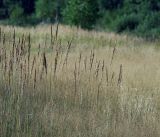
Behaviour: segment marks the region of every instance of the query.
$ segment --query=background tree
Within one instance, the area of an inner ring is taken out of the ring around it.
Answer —
[[[45,21],[53,21],[55,19],[56,15],[56,4],[55,0],[37,0],[36,3],[36,16],[42,20]]]
[[[91,29],[93,26],[93,25],[98,17],[98,6],[97,6],[98,4],[96,0],[92,1],[94,0],[69,0],[67,4],[65,9],[63,11],[63,18],[65,23],[67,23],[71,25],[75,25],[79,26],[83,28]]]
[[[25,16],[26,15],[30,15],[34,13],[35,11],[35,0],[21,0],[21,4],[24,11]]]
[[[24,15],[24,10],[22,6],[22,0],[3,0],[3,4],[5,8],[5,12],[6,16],[7,17],[9,18],[9,22],[11,23],[20,25],[23,19]]]
[[[12,7],[12,8],[10,12],[10,16],[9,14],[10,18],[11,23],[18,25],[22,24],[24,15],[24,11],[22,7],[20,5],[16,4],[13,6]]]
[[[6,18],[6,9],[2,0],[0,2],[0,19]]]
[[[123,0],[100,0],[99,3],[100,3],[100,7],[105,9],[108,10],[113,10],[119,8],[123,5]]]

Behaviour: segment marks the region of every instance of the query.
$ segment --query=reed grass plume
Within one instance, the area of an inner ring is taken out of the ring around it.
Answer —
[[[57,24],[52,26],[46,25],[40,25],[36,27],[20,27],[0,26],[0,136],[5,137],[61,137],[115,137],[160,137],[159,125],[160,117],[160,72],[159,67],[160,65],[159,42],[150,42],[140,38],[126,35],[118,35],[113,33],[109,33],[92,31],[85,31],[78,28],[64,26]]]

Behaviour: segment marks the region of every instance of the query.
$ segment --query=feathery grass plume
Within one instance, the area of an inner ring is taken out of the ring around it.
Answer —
[[[41,49],[41,45],[39,43],[38,48],[38,57],[39,57]]]
[[[20,66],[20,82],[22,82],[23,78],[23,63],[21,63]]]
[[[15,44],[16,40],[16,33],[14,28],[13,35],[13,44]]]
[[[101,75],[102,80],[104,76],[105,63],[103,59],[101,70],[102,71]]]
[[[122,65],[121,63],[120,68],[118,80],[118,83],[116,84],[120,85],[122,82]]]
[[[7,52],[5,48],[4,53],[4,71],[5,73],[3,74],[6,74],[7,68]]]
[[[73,39],[73,38],[69,41],[68,42],[67,50],[66,54],[62,68],[63,71],[64,65],[68,66],[67,65],[68,57],[71,47]]]
[[[31,37],[29,33],[28,38],[28,73],[29,75],[30,67],[30,60],[31,48]]]
[[[24,65],[24,72],[23,70],[24,74],[24,79],[26,82],[27,76],[27,60],[25,58]]]
[[[57,22],[56,27],[55,40],[56,42],[58,38],[59,25],[59,22]]]
[[[19,36],[18,40],[18,44],[19,46],[21,42],[21,38]]]
[[[109,80],[108,67],[107,69],[107,67],[105,68],[106,72],[106,80],[108,86]]]
[[[44,50],[46,50],[47,44],[47,38],[48,38],[46,33],[45,37]]]
[[[2,58],[1,49],[0,50],[0,64],[2,62]]]
[[[77,65],[75,61],[74,75],[74,85],[75,93],[74,94],[76,95],[74,95],[76,99],[77,89]]]
[[[62,61],[63,62],[62,58],[63,56],[63,52],[62,39],[59,39],[59,44],[57,44],[58,46],[59,57],[60,59],[59,63],[61,66]]]
[[[9,69],[8,67],[9,71],[13,72],[13,59],[11,54],[10,54],[9,67]]]
[[[18,44],[14,47],[16,47],[16,51],[14,52],[16,52],[16,56],[19,56],[19,52],[20,48],[19,49],[20,45],[20,43],[19,41]],[[20,41],[20,37],[19,40]]]
[[[20,92],[21,90],[21,95],[22,95],[24,91],[25,81],[23,78],[23,71],[24,73],[23,63],[20,65],[22,65],[21,68],[21,76],[20,81],[21,89]]]
[[[114,57],[116,50],[116,46],[115,46],[112,53],[112,57],[111,60],[110,65],[112,65]]]
[[[34,79],[34,89],[36,88],[36,84],[37,78],[36,77],[37,73],[35,68]]]
[[[55,80],[53,72],[54,72],[53,69],[53,61],[51,61],[50,68],[49,82],[49,91],[52,91],[52,82],[56,82],[53,80]],[[37,72],[37,74],[38,74],[38,73]]]
[[[9,87],[11,83],[11,78],[13,78],[13,65],[11,59],[9,62],[9,66],[8,70],[9,68],[8,73],[8,77],[9,75],[8,79],[9,77]]]
[[[2,62],[3,62],[4,58],[4,49],[3,48],[4,47],[0,48],[0,64]],[[2,64],[3,64],[3,63],[2,63]]]
[[[24,34],[23,34],[21,39],[19,53],[20,51],[19,55],[22,57],[24,54],[24,45],[23,47],[24,43]]]
[[[102,68],[102,72],[104,72],[105,64],[104,60],[103,59]]]
[[[10,88],[11,86],[11,71],[9,69],[8,76],[8,84]]]
[[[98,83],[97,96],[97,107],[98,107],[100,95],[100,92],[101,82]]]
[[[0,51],[1,57],[1,63],[0,61],[1,65],[1,67],[3,71],[4,65],[4,49],[2,47]]]
[[[57,48],[56,53],[54,65],[54,80],[56,76],[56,72],[58,63],[59,51]]]
[[[45,69],[46,75],[47,73],[47,61],[45,51],[43,54],[43,68]]]
[[[33,69],[36,62],[36,56],[34,56],[31,69],[31,76],[33,73]]]
[[[84,67],[86,73],[87,67],[87,55],[84,59]]]
[[[115,76],[115,72],[113,72],[111,78],[110,82],[111,80],[111,84],[113,84],[113,81]]]
[[[81,51],[79,55],[78,68],[78,75],[80,75],[80,69],[82,57],[82,53]]]
[[[95,72],[96,78],[97,80],[99,72],[100,66],[100,61],[99,59],[96,69],[96,74]]]
[[[23,44],[21,44],[20,47],[20,56],[22,57],[24,54]]]
[[[90,73],[92,69],[95,56],[94,51],[91,50],[90,57]]]
[[[15,47],[15,43],[13,41],[12,48],[12,56],[14,59]]]
[[[0,26],[0,42],[1,44],[2,34],[2,30]]]
[[[19,64],[20,62],[20,49],[17,45],[16,50],[16,63]]]
[[[53,45],[53,29],[51,24],[50,32],[51,34],[50,33],[51,37],[51,42],[50,45],[51,43],[51,48],[53,48],[52,43]]]
[[[23,45],[25,41],[25,37],[24,34],[22,34],[22,38],[21,45]]]
[[[5,45],[6,38],[5,37],[5,32],[3,35],[3,45]]]
[[[30,55],[31,47],[31,37],[29,33],[28,38],[28,61],[30,59]]]

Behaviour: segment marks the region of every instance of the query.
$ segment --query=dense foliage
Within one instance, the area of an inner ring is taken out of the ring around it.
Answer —
[[[35,24],[41,22],[55,22],[57,19],[63,23],[71,25],[76,25],[87,29],[98,28],[107,30],[111,31],[122,32],[130,32],[139,35],[148,37],[152,37],[152,38],[160,36],[160,0],[101,0],[45,0],[0,0],[0,20],[7,21],[9,23],[21,25],[31,24]]]
[[[64,20],[67,23],[71,25],[77,25],[82,27],[83,28],[88,28],[88,29],[92,28],[92,26],[95,22],[98,16],[98,6],[97,8],[98,3],[97,1],[89,0],[68,0],[67,6],[66,7],[63,12]]]

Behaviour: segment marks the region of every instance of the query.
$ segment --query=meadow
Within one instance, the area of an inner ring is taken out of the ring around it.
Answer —
[[[27,28],[7,26],[0,26],[0,136],[3,137],[159,137],[160,135],[160,59],[159,41],[147,41],[141,38],[118,34],[92,31],[85,31],[78,28],[59,25],[39,25],[39,26]]]

